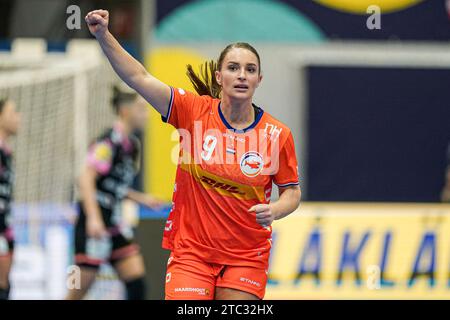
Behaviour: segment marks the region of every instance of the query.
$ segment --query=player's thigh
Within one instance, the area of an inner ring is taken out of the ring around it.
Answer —
[[[99,269],[98,267],[86,266],[79,266],[79,273],[72,274],[71,276],[76,278],[68,279],[67,283],[70,284],[69,290],[65,300],[79,300],[83,299],[86,294],[91,286],[94,282]],[[78,280],[76,277],[79,277]]]
[[[174,259],[172,254],[168,262],[165,283],[165,300],[214,300],[215,284],[215,276],[212,274],[211,269],[208,265],[200,261],[192,260]]]
[[[145,273],[145,268],[143,258],[141,254],[137,253],[130,256],[121,259],[115,262],[113,265],[119,277],[123,281],[128,281],[142,277]]]
[[[3,233],[0,236],[0,287],[4,288],[9,285],[9,276],[12,264],[13,258],[13,253],[14,243],[13,239],[9,238]]]
[[[9,255],[4,254],[6,255],[0,255],[0,277],[6,275],[10,272],[12,264],[12,254],[7,254]]]
[[[110,262],[117,272],[121,280],[126,281],[135,279],[141,277],[145,274],[145,269],[143,259],[138,245],[137,245],[132,237],[127,237],[123,234],[119,233],[111,237],[112,245],[112,250],[110,258]]]
[[[248,300],[263,299],[267,282],[267,272],[263,269],[251,267],[226,266],[222,273],[218,278],[216,284],[216,299],[220,300],[237,299]]]
[[[0,287],[3,288],[7,287],[9,282],[9,276],[12,264],[12,254],[6,254],[4,255],[0,255]]]

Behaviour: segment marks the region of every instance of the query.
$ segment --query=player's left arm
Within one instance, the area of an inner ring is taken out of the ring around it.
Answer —
[[[279,153],[279,168],[277,172],[274,176],[274,182],[278,185],[279,191],[279,198],[277,201],[267,204],[259,204],[254,206],[249,209],[249,212],[255,212],[257,222],[264,227],[268,227],[274,221],[285,217],[297,209],[299,205],[301,197],[301,190],[298,181],[298,170],[294,142],[292,134],[289,132],[285,141]]]
[[[301,197],[301,188],[297,185],[292,186],[284,187],[279,187],[279,195],[280,195],[278,200],[269,204],[258,204],[250,208],[248,212],[255,212],[257,222],[264,227],[270,226],[274,220],[278,220],[283,218],[287,216],[293,212],[297,209],[300,203]]]
[[[283,218],[287,216],[296,210],[299,206],[301,198],[301,188],[297,185],[295,186],[283,187],[279,187],[279,199],[271,204],[271,210],[274,217],[274,220],[278,220]]]
[[[163,201],[155,197],[150,194],[145,193],[132,189],[128,189],[128,191],[127,198],[147,207],[154,209],[160,209],[163,204]]]

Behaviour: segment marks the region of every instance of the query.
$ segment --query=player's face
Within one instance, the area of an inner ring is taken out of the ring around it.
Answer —
[[[218,82],[222,87],[222,94],[227,96],[232,99],[245,100],[251,99],[255,91],[262,79],[259,68],[258,59],[254,53],[244,48],[234,48],[228,52],[225,57],[220,71],[216,71],[216,78]]]
[[[149,109],[148,104],[140,95],[133,103],[130,107],[129,110],[130,111],[129,115],[129,119],[131,127],[135,130],[144,130],[148,122],[149,113]]]
[[[13,101],[9,100],[8,100],[4,106],[2,111],[0,115],[0,128],[1,128],[11,135],[15,135],[18,131],[20,124],[20,114],[17,112],[15,103]]]

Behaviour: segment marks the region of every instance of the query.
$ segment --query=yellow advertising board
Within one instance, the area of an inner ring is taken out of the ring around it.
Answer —
[[[284,219],[275,222],[273,226],[273,243],[266,299],[450,299],[450,204],[354,204],[332,203],[303,203],[297,211]]]

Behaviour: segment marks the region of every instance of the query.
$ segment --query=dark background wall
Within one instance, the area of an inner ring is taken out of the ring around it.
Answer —
[[[425,202],[439,201],[439,195],[444,183],[447,144],[450,143],[450,70],[392,69],[371,68],[311,67],[308,72],[309,82],[309,120],[308,181],[307,196],[310,201],[400,201]]]
[[[330,39],[337,39],[350,40],[361,39],[384,40],[421,40],[448,41],[450,38],[450,26],[449,17],[446,8],[445,0],[426,0],[415,6],[400,11],[382,15],[382,29],[374,31],[360,27],[365,25],[368,16],[348,13],[328,8],[311,0],[281,0],[280,2],[286,3],[306,16],[316,23]],[[157,10],[157,19],[160,21],[175,10],[181,5],[189,3],[194,1],[180,0],[171,0],[171,1],[159,0]],[[251,12],[249,16],[251,19]]]
[[[421,40],[448,41],[450,37],[450,26],[449,15],[446,8],[446,0],[426,0],[412,7],[392,13],[382,14],[382,29],[375,31],[360,27],[367,21],[367,15],[344,12],[329,8],[310,0],[280,0],[280,2],[287,4],[316,23],[329,39],[353,40],[358,39],[385,40]],[[12,0],[0,0],[0,38],[8,38],[12,35],[19,36],[46,36],[56,41],[60,41],[65,37],[89,37],[89,33],[84,29],[78,32],[69,32],[63,28],[58,28],[66,19],[65,7],[72,4],[79,5],[84,13],[95,8],[105,8],[118,15],[113,18],[115,35],[119,34],[123,39],[130,38],[134,28],[133,24],[120,22],[134,20],[136,0]],[[157,0],[156,20],[159,22],[168,16],[181,6],[195,1],[189,0]],[[40,11],[40,15],[33,14]]]

